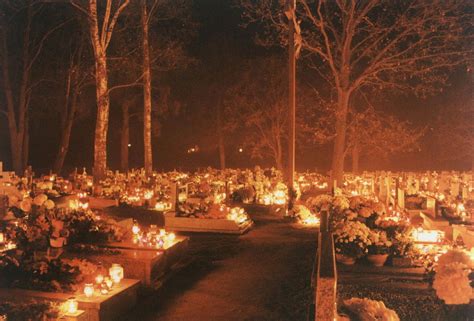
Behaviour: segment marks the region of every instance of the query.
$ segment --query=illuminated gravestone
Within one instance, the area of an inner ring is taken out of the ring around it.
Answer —
[[[460,184],[459,182],[455,177],[452,182],[450,184],[450,192],[452,196],[457,197],[460,193]]]
[[[405,209],[405,191],[403,189],[399,188],[397,190],[397,204],[399,209]]]
[[[441,174],[439,181],[439,192],[444,193],[449,190],[450,186],[449,185],[449,178],[445,173]]]
[[[437,212],[437,201],[434,197],[428,196],[426,198],[426,210],[423,212],[425,212],[429,215],[434,218],[437,217],[438,213]]]
[[[430,175],[428,178],[427,186],[427,190],[430,192],[436,192],[436,183],[434,178]]]
[[[467,201],[470,197],[469,188],[467,184],[465,184],[464,186],[463,184],[461,195],[463,200]]]

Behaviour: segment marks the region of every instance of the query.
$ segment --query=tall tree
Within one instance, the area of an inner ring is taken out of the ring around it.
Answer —
[[[363,155],[371,157],[386,158],[391,155],[398,152],[403,153],[419,148],[419,141],[425,132],[425,128],[414,128],[406,121],[402,121],[390,115],[376,112],[373,107],[369,107],[365,111],[354,114],[348,125],[348,139],[346,147],[345,154],[351,153],[352,167],[352,172],[357,174],[359,170],[360,159]]]
[[[147,175],[151,175],[153,169],[152,152],[152,137],[151,133],[152,119],[152,94],[150,58],[149,45],[149,22],[150,20],[147,5],[147,0],[141,0],[142,41],[143,63],[142,65],[143,69],[143,99],[144,103],[143,118],[143,127],[144,149],[144,167]]]
[[[63,26],[65,22],[58,23],[54,26],[47,25],[46,29],[39,25],[35,25],[35,17],[39,16],[44,7],[39,1],[25,1],[5,1],[0,4],[0,25],[2,36],[0,49],[4,95],[6,102],[6,109],[0,110],[7,118],[13,167],[17,174],[22,174],[28,160],[29,142],[29,107],[33,89],[42,79],[32,79],[33,68],[49,36]],[[14,45],[19,38],[18,51]]]
[[[85,106],[79,101],[82,91],[90,82],[91,70],[86,64],[84,57],[84,53],[85,37],[79,37],[79,41],[73,39],[70,43],[70,48],[68,66],[65,75],[65,83],[64,104],[59,108],[60,120],[60,130],[61,136],[58,150],[53,167],[55,173],[61,173],[66,156],[68,152],[71,134],[74,121],[85,112],[80,108]]]
[[[472,33],[468,32],[472,22],[472,5],[471,1],[417,0],[408,1],[354,0],[328,1],[319,0],[299,0],[297,4],[297,20],[300,21],[303,53],[321,78],[330,84],[337,96],[334,146],[332,158],[332,175],[335,180],[342,181],[349,106],[360,91],[391,89],[410,90],[422,95],[434,92],[447,81],[445,70],[463,63],[472,58]],[[264,28],[263,36],[257,37],[260,42],[267,45],[279,43],[287,45],[287,22],[284,12],[284,7],[280,0],[265,0],[259,1],[239,0],[244,9],[244,16],[247,22],[261,23]]]
[[[239,117],[245,126],[243,129],[248,133],[244,138],[243,144],[250,150],[252,158],[263,158],[268,157],[273,160],[274,164],[278,169],[283,170],[285,144],[287,137],[287,98],[288,88],[284,69],[278,68],[282,63],[282,59],[272,58],[257,59],[248,63],[239,81],[229,93],[226,102],[229,114],[233,114],[233,117]]]
[[[98,9],[97,0],[88,0],[88,6],[82,6],[73,0],[71,0],[71,4],[87,16],[89,28],[89,32],[95,60],[96,100],[97,98],[97,112],[94,142],[94,157],[93,174],[95,178],[102,178],[105,174],[107,167],[107,136],[109,117],[109,108],[110,102],[108,81],[107,58],[107,49],[110,43],[112,35],[118,19],[121,14],[129,4],[130,0],[123,0],[116,1],[110,0],[106,0],[105,7],[105,11],[101,14],[98,13]]]

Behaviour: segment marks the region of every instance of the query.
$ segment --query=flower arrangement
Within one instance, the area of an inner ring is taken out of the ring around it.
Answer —
[[[390,309],[385,306],[384,302],[380,301],[372,300],[365,298],[352,298],[344,301],[344,306],[347,310],[356,315],[359,320],[368,321],[376,321],[380,320],[389,321],[398,321],[400,320],[397,314],[394,310]]]
[[[14,216],[20,217],[14,223],[7,228],[6,232],[9,238],[16,241],[18,249],[29,252],[34,251],[43,251],[50,247],[61,247],[67,244],[84,243],[96,243],[108,241],[119,241],[123,235],[123,231],[114,220],[101,220],[90,210],[71,210],[62,208],[58,208],[48,205],[49,200],[40,195],[35,198],[32,202],[33,204],[27,213],[16,207],[11,208],[12,211],[19,211],[24,214]]]
[[[320,219],[314,214],[305,206],[303,205],[295,205],[294,209],[294,213],[296,218],[301,224],[305,225],[309,225],[313,226],[321,224],[320,223]]]
[[[30,320],[44,320],[48,318],[52,319],[58,317],[59,313],[59,304],[51,302],[40,302],[33,301],[29,302],[4,302],[0,303],[0,320],[2,320],[1,315],[5,316],[5,320],[29,321]]]
[[[471,281],[469,277],[472,271],[474,264],[471,259],[464,251],[453,249],[439,257],[436,273],[434,278],[433,287],[436,291],[437,296],[447,304],[451,305],[458,304],[468,304],[474,297],[474,292],[471,286]]]
[[[95,265],[84,260],[75,259],[71,260],[45,257],[37,257],[24,252],[18,255],[14,254],[4,255],[0,257],[0,274],[2,277],[2,286],[28,289],[52,292],[74,292],[79,284],[88,276],[92,274],[96,269]]]
[[[392,250],[392,254],[396,257],[404,257],[408,256],[412,254],[414,244],[411,231],[413,228],[408,226],[403,228],[404,229],[394,231],[392,242],[393,242],[391,250]]]
[[[388,239],[387,234],[385,231],[381,230],[371,230],[369,234],[369,239],[371,244],[368,247],[368,253],[371,254],[388,254],[390,251],[392,244],[392,242]]]
[[[360,222],[356,221],[349,221],[345,222],[340,222],[336,227],[334,231],[336,253],[345,255],[351,257],[356,258],[360,258],[368,252],[368,247],[371,243],[369,236],[371,232],[369,228],[364,224]]]

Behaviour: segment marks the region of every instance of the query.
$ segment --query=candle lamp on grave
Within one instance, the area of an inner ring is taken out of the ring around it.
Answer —
[[[108,290],[110,291],[111,290],[113,286],[113,282],[111,278],[109,277],[105,277],[104,280],[104,282],[102,283],[106,285]]]
[[[86,285],[85,283],[84,289],[83,291],[86,297],[89,298],[93,296],[94,292],[94,285],[91,283],[87,283]]]
[[[65,314],[68,315],[75,315],[78,311],[78,302],[75,297],[71,297],[64,303],[63,308]]]
[[[137,222],[135,220],[132,227],[132,239],[133,243],[138,243],[140,236],[140,228]]]
[[[109,270],[109,275],[112,280],[115,284],[119,284],[120,282],[124,277],[124,271],[123,267],[119,264],[115,264],[114,262]]]
[[[109,288],[105,282],[102,282],[100,285],[100,293],[103,295],[107,295],[109,292]]]

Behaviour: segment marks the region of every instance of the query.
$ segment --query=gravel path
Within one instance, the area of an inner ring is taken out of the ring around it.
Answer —
[[[173,276],[161,289],[149,296],[145,296],[138,305],[124,320],[174,320],[223,320],[227,321],[238,320],[306,320],[308,306],[311,300],[310,280],[316,251],[316,235],[314,231],[292,228],[289,224],[266,218],[259,218],[252,230],[240,237],[216,235],[192,235],[190,246],[190,254],[194,259],[193,263]]]

